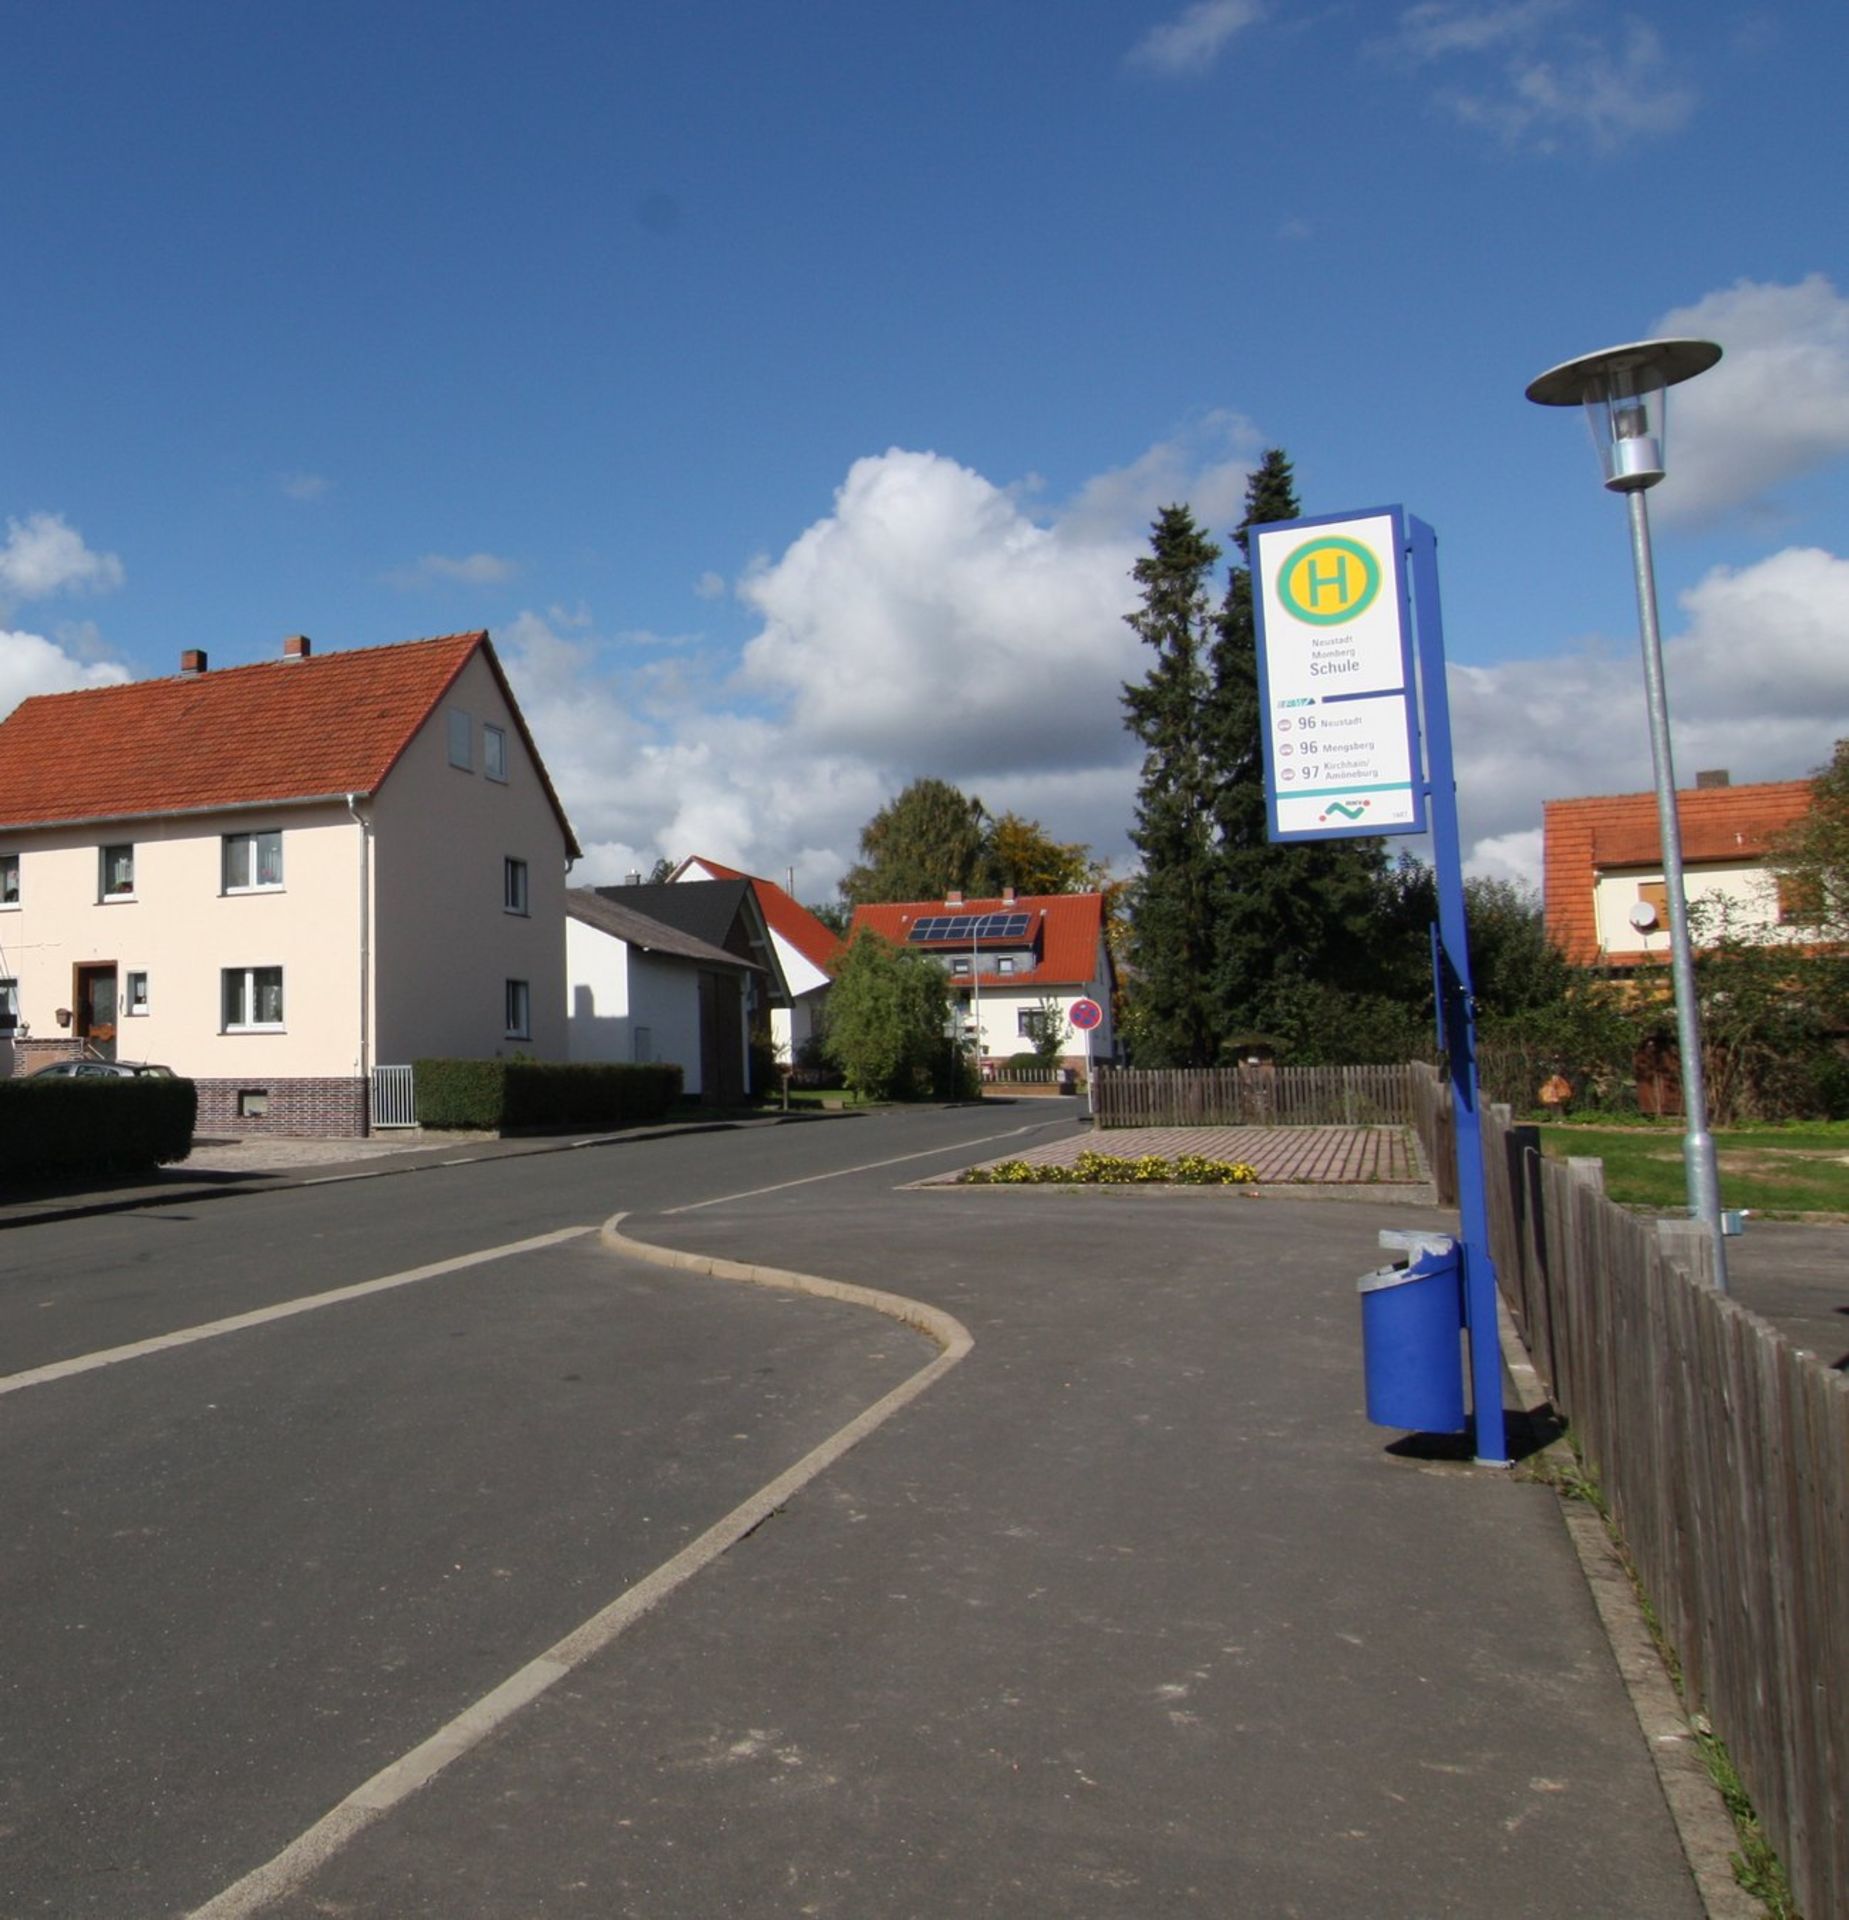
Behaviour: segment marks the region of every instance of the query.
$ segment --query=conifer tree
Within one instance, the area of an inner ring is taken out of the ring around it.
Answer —
[[[1212,626],[1206,582],[1220,554],[1183,505],[1163,508],[1152,527],[1151,549],[1133,568],[1144,598],[1138,611],[1125,617],[1155,656],[1145,680],[1123,689],[1127,724],[1145,746],[1132,840],[1142,855],[1142,873],[1134,887],[1132,954],[1134,982],[1132,1027],[1138,1060],[1147,1065],[1205,1065],[1213,1062],[1220,1041],[1212,988],[1213,773],[1208,742],[1208,653]]]
[[[1291,464],[1281,449],[1270,449],[1248,480],[1245,517],[1234,535],[1245,565],[1234,564],[1216,621],[1210,660],[1211,691],[1205,752],[1213,773],[1212,986],[1217,1031],[1225,1038],[1261,1031],[1286,1041],[1298,1058],[1342,1058],[1344,1027],[1357,1035],[1378,1029],[1368,938],[1387,868],[1383,842],[1377,837],[1272,844],[1267,835],[1250,540],[1252,526],[1301,517]]]

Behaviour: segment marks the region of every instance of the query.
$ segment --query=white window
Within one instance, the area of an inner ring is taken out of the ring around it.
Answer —
[[[997,962],[997,969],[1000,974],[1013,974],[1016,969],[1016,961],[1011,957],[1002,957]]]
[[[124,1011],[129,1016],[145,1016],[149,1011],[149,994],[148,973],[144,970],[127,972],[125,982]]]
[[[530,1037],[530,1001],[529,984],[526,980],[508,979],[505,983],[505,1005],[506,1037],[512,1039],[525,1039]]]
[[[133,897],[135,890],[135,849],[131,843],[101,847],[99,861],[99,894],[104,899]]]
[[[0,854],[0,906],[17,906],[20,902],[20,856],[16,854]]]
[[[504,860],[504,910],[511,914],[524,915],[528,913],[528,869],[526,861],[509,857]]]
[[[222,975],[223,989],[223,1027],[227,1032],[281,1030],[284,1015],[283,968],[276,966],[224,970]]]
[[[16,978],[0,978],[0,1032],[11,1032],[18,1027],[18,990]]]
[[[451,708],[447,716],[449,765],[465,770],[472,770],[472,719],[467,711]]]
[[[971,960],[966,957],[954,957],[951,963],[951,970],[954,976],[968,976],[971,970]]]
[[[1017,1036],[1039,1041],[1058,1016],[1043,1007],[1017,1009]]]
[[[505,783],[507,777],[506,736],[504,729],[491,725],[483,724],[483,752],[484,772],[489,779]]]
[[[282,836],[280,830],[226,835],[223,842],[223,888],[226,893],[280,889],[283,883]]]

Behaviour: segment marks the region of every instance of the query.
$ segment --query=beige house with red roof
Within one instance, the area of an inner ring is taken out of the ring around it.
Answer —
[[[428,1057],[565,1056],[565,869],[580,851],[485,632],[315,656],[305,636],[287,640],[281,660],[211,672],[204,652],[188,650],[175,677],[28,699],[0,727],[0,1026],[11,1016],[11,1069],[21,1073],[72,1050],[164,1064],[199,1083],[201,1129],[339,1136],[369,1129],[373,1068]]]
[[[777,977],[769,1010],[770,1036],[781,1060],[794,1061],[799,1050],[816,1034],[822,1006],[832,979],[832,965],[841,948],[840,938],[780,885],[696,855],[681,863],[671,876],[673,882],[747,881],[756,899],[772,943]]]
[[[1544,802],[1544,909],[1548,935],[1575,965],[1629,968],[1666,963],[1669,957],[1668,906],[1656,798],[1650,792]],[[1797,942],[1814,936],[1802,917],[1802,904],[1783,890],[1769,863],[1774,847],[1809,810],[1812,782],[1801,780],[1733,786],[1724,772],[1697,775],[1697,787],[1677,792],[1686,895],[1691,905],[1706,901],[1723,907],[1736,931],[1776,932]]]
[[[1071,1025],[1074,1003],[1088,998],[1101,1009],[1102,1023],[1090,1033],[1089,1058],[1105,1062],[1114,1052],[1112,1017],[1114,970],[1105,935],[1104,897],[1097,893],[1031,896],[1007,890],[999,898],[893,903],[856,907],[849,938],[865,927],[899,946],[928,953],[946,967],[981,1068],[993,1070],[1033,1053],[1038,1022],[1049,1009],[1062,1027],[1065,1044],[1062,1064],[1083,1071],[1087,1060],[1087,1036]]]

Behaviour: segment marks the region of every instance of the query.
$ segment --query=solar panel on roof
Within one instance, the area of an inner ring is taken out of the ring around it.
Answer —
[[[908,943],[998,943],[1021,940],[1031,924],[1031,915],[1024,912],[991,912],[984,914],[939,915],[922,916],[914,922],[907,935]]]

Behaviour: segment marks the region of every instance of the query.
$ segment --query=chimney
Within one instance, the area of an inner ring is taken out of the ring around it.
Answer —
[[[1011,885],[1005,885],[1002,889],[1002,901],[1005,906],[1012,906],[1016,899],[1016,889]]]
[[[642,873],[638,870],[631,870],[626,873],[624,884],[628,886],[639,886],[642,882]]]
[[[182,652],[180,659],[180,671],[183,676],[195,676],[205,674],[208,666],[208,655],[203,649],[187,649]]]
[[[307,635],[297,634],[286,637],[283,643],[283,659],[288,660],[304,660],[311,656],[312,642]]]
[[[1725,769],[1699,771],[1696,775],[1695,784],[1698,790],[1709,789],[1726,788],[1730,786],[1730,772]]]
[[[946,898],[946,906],[952,908],[962,907],[963,903],[963,895],[961,890],[957,888],[952,888],[947,891]]]

